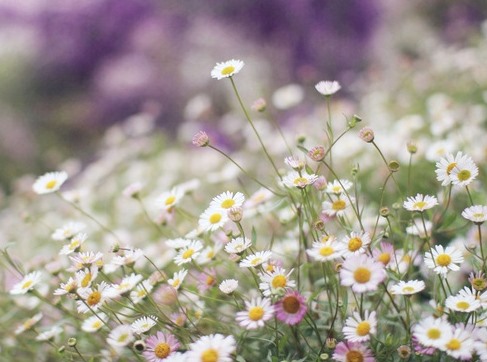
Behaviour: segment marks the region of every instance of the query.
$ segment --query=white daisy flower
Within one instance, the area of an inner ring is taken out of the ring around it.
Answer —
[[[239,324],[241,326],[249,330],[263,327],[266,321],[274,317],[274,309],[269,298],[261,298],[259,297],[245,302],[246,310],[237,312],[236,316],[236,320]]]
[[[158,197],[156,201],[157,206],[167,211],[171,210],[177,205],[184,195],[184,193],[182,189],[178,188],[173,188],[171,191],[165,192]]]
[[[38,271],[34,271],[24,276],[22,280],[17,283],[11,288],[10,293],[11,294],[13,295],[17,295],[24,294],[33,289],[40,282],[41,278],[41,273]]]
[[[424,225],[422,220],[418,218],[416,218],[412,220],[412,225],[406,227],[406,233],[410,235],[420,236],[418,237],[423,238],[424,238],[430,235],[431,235],[432,226],[433,226],[432,222],[428,220],[424,220]]]
[[[471,221],[477,224],[481,224],[487,220],[487,206],[479,205],[475,205],[464,209],[464,210],[461,215],[466,219]]]
[[[318,176],[314,174],[309,174],[305,172],[297,173],[299,172],[293,171],[287,175],[283,178],[282,183],[286,186],[290,188],[300,188],[300,189],[304,188],[309,185],[313,184],[318,178]]]
[[[203,231],[213,231],[218,229],[224,226],[228,219],[227,211],[224,209],[212,207],[208,207],[201,215],[199,219],[199,225]]]
[[[456,164],[451,171],[450,175],[451,183],[456,186],[467,186],[477,177],[479,172],[477,166],[470,157],[469,159],[463,161]]]
[[[342,254],[345,257],[356,254],[362,254],[366,252],[367,248],[370,244],[371,240],[370,235],[366,232],[351,232],[350,235],[346,236],[337,246],[339,250]]]
[[[425,286],[425,285],[424,281],[416,280],[413,280],[409,281],[401,281],[390,288],[391,293],[393,294],[406,295],[410,295],[418,293],[423,290],[424,290]]]
[[[333,180],[332,182],[328,182],[326,186],[325,192],[329,194],[336,194],[338,195],[344,193],[349,190],[353,185],[354,184],[350,181],[345,179],[342,179],[338,180]]]
[[[130,298],[135,304],[139,303],[144,299],[146,298],[148,294],[152,291],[153,287],[149,280],[144,280],[144,281],[136,286],[135,289],[130,292]]]
[[[90,317],[83,321],[81,328],[84,332],[92,333],[97,331],[104,326],[105,322],[109,321],[107,315],[102,312],[97,312],[97,314]]]
[[[188,352],[186,354],[186,361],[203,362],[211,361],[212,362],[232,362],[233,360],[232,354],[236,351],[236,343],[235,339],[232,335],[226,336],[219,334],[213,334],[211,335],[203,336],[198,340],[190,344]]]
[[[462,312],[469,313],[478,309],[481,307],[480,301],[473,295],[460,295],[450,296],[445,300],[445,306],[450,309],[458,312]]]
[[[112,330],[109,334],[106,341],[110,346],[115,347],[122,347],[126,346],[134,340],[135,338],[132,332],[132,329],[130,325],[119,325]]]
[[[451,339],[452,335],[452,326],[443,318],[435,318],[429,315],[429,317],[421,319],[418,324],[414,325],[413,330],[413,335],[417,340],[420,344],[426,347],[432,347],[442,349],[444,349],[444,345]]]
[[[342,331],[345,339],[351,342],[357,342],[362,343],[370,340],[371,335],[375,335],[377,332],[377,325],[376,312],[374,311],[370,312],[366,310],[364,313],[364,318],[361,318],[360,313],[354,312],[352,316],[346,319],[345,324]]]
[[[230,254],[238,254],[249,248],[252,244],[251,240],[249,238],[237,237],[226,244],[224,248],[225,251]]]
[[[117,292],[109,285],[104,281],[103,281],[94,288],[88,288],[80,289],[78,293],[81,299],[76,301],[78,313],[87,313],[92,310],[97,311],[101,305],[108,301],[108,299],[113,298],[117,296]]]
[[[330,96],[334,94],[340,90],[341,88],[339,82],[335,81],[320,81],[315,85],[315,89],[321,94],[326,96]]]
[[[68,174],[63,171],[59,172],[50,172],[38,177],[32,187],[34,192],[38,194],[45,194],[54,192],[58,190],[61,186],[68,178]]]
[[[68,255],[79,250],[84,242],[85,242],[87,238],[87,234],[81,233],[79,233],[75,235],[70,239],[69,238],[69,243],[64,245],[61,249],[59,253],[61,255]]]
[[[177,265],[180,265],[191,262],[191,261],[196,259],[203,248],[203,244],[198,240],[192,240],[189,245],[179,250],[178,254],[175,256],[174,261]]]
[[[212,246],[207,246],[201,251],[196,260],[199,265],[202,265],[211,262],[215,257],[220,250],[221,250],[222,246],[218,244],[216,244]]]
[[[296,84],[289,84],[276,89],[271,98],[272,103],[277,109],[282,110],[286,110],[291,108],[301,103],[304,98],[304,90],[300,85]]]
[[[450,338],[446,340],[444,344],[440,349],[444,350],[448,355],[458,360],[471,360],[473,356],[475,339],[474,341],[472,330],[468,327],[466,327],[462,324],[456,324],[453,329],[453,332]]]
[[[221,291],[226,294],[230,294],[236,290],[238,286],[238,281],[234,279],[226,279],[221,282],[219,286],[220,291]]]
[[[75,255],[68,257],[72,260],[73,264],[73,267],[77,270],[94,265],[103,264],[102,257],[103,259],[103,253],[99,252],[94,253],[96,252],[88,251],[90,252],[80,252]]]
[[[90,268],[86,268],[82,270],[80,270],[75,273],[75,277],[77,284],[80,288],[85,288],[90,287],[92,283],[96,278],[98,274],[98,268],[95,266],[91,266]]]
[[[143,276],[139,274],[132,273],[131,275],[125,276],[119,284],[113,284],[112,286],[116,292],[120,295],[127,293],[133,289],[143,278]]]
[[[411,211],[417,211],[421,212],[432,208],[438,204],[437,197],[428,195],[423,195],[418,193],[415,197],[408,197],[406,201],[404,201],[403,206],[406,210]]]
[[[343,252],[343,247],[341,250],[335,237],[331,237],[333,238],[329,238],[324,242],[320,241],[318,242],[313,242],[311,249],[307,249],[306,252],[309,256],[315,260],[320,262],[324,262],[336,259],[341,257]]]
[[[289,156],[284,158],[284,163],[289,166],[296,171],[301,170],[305,167],[306,163],[306,162],[297,156]]]
[[[463,253],[454,246],[449,246],[445,248],[441,245],[437,245],[430,251],[426,252],[424,257],[424,261],[427,267],[434,270],[438,274],[444,276],[450,271],[456,271],[460,269],[459,265],[464,261]]]
[[[327,200],[322,203],[322,212],[326,215],[330,217],[337,216],[343,216],[347,210],[351,206],[350,199],[353,203],[354,199],[353,197],[337,196],[337,198],[331,201]]]
[[[359,254],[355,255],[351,255],[344,261],[340,270],[340,283],[344,286],[350,286],[355,293],[360,293],[377,290],[378,286],[386,277],[386,272],[382,263],[378,262],[364,254]]]
[[[168,280],[168,284],[177,290],[181,285],[185,278],[188,272],[186,269],[183,269],[179,271],[175,273],[174,272],[173,278],[172,278]]]
[[[244,66],[244,62],[240,60],[232,59],[224,62],[218,63],[213,69],[210,74],[212,78],[219,80],[226,78],[231,77],[238,73]]]
[[[180,249],[185,247],[189,245],[191,242],[191,240],[189,239],[182,238],[179,238],[175,239],[170,239],[165,242],[168,247],[176,249]]]
[[[74,278],[70,277],[66,283],[60,283],[60,287],[56,289],[53,293],[55,295],[63,295],[71,293],[75,293],[78,287],[78,281]]]
[[[463,166],[472,166],[472,164],[476,167],[472,160],[469,156],[465,155],[461,152],[459,152],[454,156],[450,153],[445,156],[439,160],[436,164],[436,168],[435,172],[437,176],[438,181],[442,182],[442,186],[445,186],[453,182],[452,175],[452,171],[459,165],[461,166],[457,170],[456,182],[460,182],[460,178],[465,178],[463,177],[468,175],[465,171],[462,175],[457,175],[463,168]],[[470,172],[469,168],[465,169]],[[471,178],[472,174],[467,179]]]
[[[239,192],[234,193],[229,191],[226,191],[214,197],[210,203],[210,208],[220,208],[226,210],[228,210],[234,207],[242,207],[243,203],[245,202],[245,198],[243,194]]]
[[[258,273],[262,283],[259,284],[259,289],[261,289],[264,296],[268,297],[272,294],[273,296],[282,292],[287,288],[292,288],[296,287],[296,282],[289,278],[293,270],[286,273],[285,269],[280,267],[276,267],[273,271],[264,273]]]
[[[15,335],[18,335],[28,330],[29,330],[43,318],[43,314],[41,312],[36,314],[32,317],[26,320],[22,323],[17,326],[14,332]]]
[[[145,316],[138,319],[134,321],[131,325],[132,332],[139,335],[144,333],[148,331],[154,326],[156,325],[158,318],[155,316],[150,315],[152,316]]]
[[[72,238],[74,236],[82,231],[86,226],[84,223],[72,221],[66,224],[60,228],[56,229],[51,236],[54,240],[58,240],[60,241]]]
[[[444,157],[449,153],[453,152],[456,146],[454,142],[450,140],[443,140],[432,143],[426,150],[426,154],[425,156],[427,160],[432,161],[438,161],[443,157]]]
[[[264,263],[270,259],[272,255],[272,252],[268,250],[264,251],[260,251],[254,254],[250,255],[249,255],[243,260],[239,263],[240,268],[241,267],[255,267]]]
[[[111,261],[112,264],[121,266],[123,265],[127,265],[129,266],[134,264],[137,260],[141,258],[144,254],[143,250],[139,249],[131,249],[127,250],[123,250],[123,254],[114,256]]]
[[[38,341],[48,341],[53,339],[57,336],[61,334],[63,332],[63,328],[59,326],[54,326],[49,329],[38,334],[35,339]]]

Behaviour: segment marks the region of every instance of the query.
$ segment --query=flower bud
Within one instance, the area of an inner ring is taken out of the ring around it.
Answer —
[[[391,160],[388,165],[390,171],[393,172],[397,172],[399,170],[400,166],[399,162],[395,160]]]
[[[411,141],[407,143],[407,149],[410,154],[415,154],[417,151],[417,146],[415,142]]]
[[[397,352],[400,358],[403,359],[407,359],[410,357],[411,353],[411,349],[409,346],[405,345],[401,345],[401,346],[397,348]]]
[[[381,208],[380,208],[379,212],[381,216],[387,218],[389,216],[390,212],[389,208],[387,207],[383,207]]]
[[[255,100],[251,106],[251,109],[258,112],[264,112],[266,108],[267,104],[264,98],[257,98],[259,99]]]
[[[242,220],[243,214],[243,208],[241,207],[231,207],[227,212],[227,214],[230,220],[236,223],[240,222]]]
[[[137,351],[138,352],[143,352],[145,350],[146,346],[144,341],[142,340],[138,340],[133,343],[133,349]]]
[[[319,162],[323,160],[325,156],[325,150],[323,146],[316,146],[311,149],[307,152],[308,157],[314,161]]]
[[[77,339],[75,338],[69,338],[67,342],[68,346],[73,347],[75,347],[77,343]]]
[[[374,132],[371,128],[367,127],[365,127],[361,129],[359,133],[359,137],[364,141],[368,143],[374,142],[373,141],[375,136]]]
[[[326,347],[330,349],[334,349],[336,346],[336,339],[334,338],[327,338],[325,342]]]
[[[203,131],[199,131],[193,136],[192,141],[193,145],[197,146],[198,147],[204,147],[208,146],[210,142],[207,133]]]

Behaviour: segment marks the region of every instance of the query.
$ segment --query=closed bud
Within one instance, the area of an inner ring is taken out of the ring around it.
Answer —
[[[144,341],[142,340],[136,340],[133,345],[133,349],[139,352],[143,352],[146,348],[146,345]]]
[[[65,351],[65,347],[64,345],[60,347],[59,347],[57,351],[58,353],[63,354]]]
[[[403,359],[407,359],[410,357],[411,353],[411,349],[409,346],[405,345],[401,345],[401,346],[397,348],[397,352],[400,358]]]
[[[325,150],[323,146],[316,146],[311,149],[307,152],[308,157],[314,161],[319,162],[323,160],[325,156]]]
[[[336,342],[337,342],[335,338],[327,338],[325,342],[326,347],[329,349],[334,349],[336,346]]]
[[[259,99],[255,100],[251,106],[251,109],[258,112],[264,112],[266,108],[267,104],[264,98],[257,98]]]
[[[390,215],[390,211],[388,207],[384,207],[380,208],[380,212],[379,210],[381,216],[386,218]]]
[[[241,207],[231,207],[227,212],[227,214],[230,220],[236,223],[240,222],[242,220],[243,214],[243,208]]]
[[[407,143],[407,149],[410,154],[415,154],[417,151],[417,145],[412,141],[411,141]]]
[[[306,138],[306,136],[304,135],[298,135],[296,139],[296,140],[298,144],[303,144],[305,142]]]
[[[370,143],[374,141],[374,137],[375,137],[374,131],[370,128],[369,127],[365,127],[361,129],[359,133],[359,137],[364,141],[368,143]]]
[[[73,347],[75,347],[77,343],[77,339],[75,338],[69,338],[67,342],[68,346]]]
[[[395,160],[391,160],[388,165],[390,171],[392,172],[396,172],[398,171],[400,167],[399,162]]]

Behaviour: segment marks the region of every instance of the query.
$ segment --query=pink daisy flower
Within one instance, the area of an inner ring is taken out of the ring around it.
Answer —
[[[276,303],[274,307],[276,312],[277,319],[289,325],[295,325],[301,322],[305,315],[307,311],[307,307],[305,299],[298,291],[288,291],[281,300]]]
[[[164,361],[179,348],[180,345],[177,339],[171,334],[165,334],[161,332],[157,332],[156,335],[152,335],[145,340],[146,345],[146,349],[143,353],[143,355],[147,361],[152,362],[162,362]]]
[[[335,361],[344,362],[362,361],[363,362],[375,362],[375,358],[373,357],[372,353],[366,346],[359,343],[347,342],[340,342],[336,347],[334,353],[332,357]]]

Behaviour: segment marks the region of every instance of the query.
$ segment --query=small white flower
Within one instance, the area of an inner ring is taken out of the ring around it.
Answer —
[[[82,233],[78,233],[71,238],[70,237],[69,243],[64,245],[61,249],[59,253],[61,255],[68,255],[79,250],[84,242],[85,242],[87,238],[87,234]]]
[[[177,205],[184,195],[184,193],[182,189],[178,188],[174,188],[170,191],[164,193],[157,198],[157,206],[165,210],[169,211],[171,210]]]
[[[62,328],[58,326],[54,326],[48,330],[45,331],[40,333],[35,339],[38,341],[48,341],[53,339],[57,336],[61,334],[63,332],[63,328]]]
[[[60,241],[72,238],[74,236],[82,231],[86,226],[84,223],[72,221],[66,224],[60,228],[56,229],[53,233],[51,237],[55,240],[60,240]]]
[[[31,290],[38,284],[41,279],[41,273],[38,271],[34,271],[24,276],[22,280],[14,285],[10,291],[10,294],[15,295],[24,294]]]
[[[134,288],[143,278],[143,276],[139,274],[136,274],[132,273],[131,275],[125,276],[119,284],[113,284],[112,286],[116,292],[120,295],[121,295],[128,292]]]
[[[249,238],[237,237],[226,244],[224,249],[227,253],[232,254],[238,254],[249,248],[252,244],[251,240]]]
[[[272,252],[268,250],[264,251],[260,251],[254,254],[250,255],[248,255],[245,259],[240,262],[239,266],[242,267],[255,267],[267,261],[271,258],[272,254]]]
[[[196,259],[200,253],[200,252],[203,247],[202,243],[198,240],[193,240],[189,245],[181,249],[180,249],[178,253],[174,259],[174,262],[178,265],[180,265],[191,262],[191,261]]]
[[[238,286],[238,281],[234,279],[227,279],[225,280],[224,280],[220,283],[219,288],[223,293],[228,294],[229,294],[236,290]]]
[[[226,210],[230,209],[234,207],[241,207],[246,199],[243,194],[239,192],[234,193],[227,191],[220,194],[213,198],[210,204],[210,208],[220,208]]]
[[[224,226],[228,219],[227,211],[223,209],[209,206],[201,215],[199,219],[199,226],[205,231],[214,231]]]
[[[326,187],[325,192],[329,194],[336,194],[338,195],[347,191],[354,185],[351,181],[345,179],[341,179],[339,180],[334,180],[331,182],[327,183]]]
[[[353,342],[358,342],[362,343],[370,340],[371,335],[375,335],[377,332],[377,323],[376,314],[375,310],[369,313],[369,311],[365,311],[364,318],[361,318],[359,313],[354,312],[352,316],[347,318],[344,326],[342,331],[343,331],[346,340]]]
[[[122,347],[126,346],[130,343],[135,339],[130,325],[119,325],[108,334],[107,343],[113,347]]]
[[[308,174],[304,172],[299,173],[295,171],[293,171],[287,175],[283,178],[282,183],[286,186],[290,188],[300,188],[300,189],[304,188],[309,185],[313,184],[318,178],[318,176],[314,174]]]
[[[405,202],[404,200],[403,207],[409,211],[417,211],[421,212],[432,208],[438,204],[437,198],[434,196],[418,194],[414,197],[408,197]]]
[[[475,295],[460,295],[450,296],[445,300],[445,306],[450,309],[459,312],[469,313],[478,309],[481,307],[480,301],[476,297]]]
[[[213,334],[211,335],[203,336],[196,341],[190,344],[188,352],[187,351],[185,361],[204,361],[204,357],[207,361],[224,362],[233,362],[232,354],[236,351],[236,343],[235,339],[232,335],[226,336],[219,334]]]
[[[425,253],[424,261],[427,267],[434,270],[438,274],[445,276],[450,271],[456,271],[460,269],[459,264],[461,264],[464,260],[462,252],[453,246],[448,246],[444,249],[442,245],[436,245],[432,250]]]
[[[172,278],[168,280],[168,284],[177,290],[180,287],[188,272],[186,269],[183,269],[179,271],[175,273],[174,272],[173,278]]]
[[[139,335],[144,333],[148,331],[154,326],[156,325],[158,317],[150,315],[152,316],[145,316],[138,319],[131,324],[132,332]]]
[[[487,220],[487,206],[479,205],[475,205],[470,207],[469,207],[464,210],[461,215],[466,219],[471,221],[477,224],[481,224]]]
[[[413,280],[411,281],[401,281],[398,283],[392,286],[390,290],[392,294],[406,295],[410,295],[415,294],[425,289],[425,283],[422,281],[417,280]]]
[[[274,316],[274,309],[269,298],[261,298],[259,297],[245,302],[246,310],[237,312],[236,316],[236,320],[239,324],[241,326],[249,330],[263,327],[266,321],[270,319]]]
[[[443,318],[435,318],[431,316],[420,320],[420,322],[413,327],[413,336],[417,339],[419,343],[426,347],[433,347],[443,349],[446,342],[449,341],[452,335],[452,326]]]
[[[335,81],[320,81],[315,85],[315,89],[321,94],[327,96],[333,95],[334,94],[339,90],[341,89],[339,82]]]
[[[215,79],[220,80],[226,78],[231,77],[239,72],[244,66],[244,62],[240,60],[233,59],[223,62],[217,63],[211,72],[211,77]]]
[[[148,294],[152,291],[153,287],[149,280],[144,280],[143,282],[137,285],[135,289],[130,292],[130,299],[136,304],[140,302],[145,298],[146,298]]]
[[[285,269],[278,267],[276,267],[273,271],[264,273],[258,273],[262,283],[259,284],[259,289],[261,289],[264,296],[268,297],[272,294],[279,294],[287,288],[294,288],[296,285],[295,281],[289,278],[293,270],[286,273]]]
[[[68,174],[62,170],[61,172],[50,172],[43,175],[37,178],[37,179],[33,185],[33,190],[38,194],[45,194],[54,192],[58,190],[61,186],[68,178]]]
[[[103,312],[97,312],[97,315],[94,315],[90,317],[83,321],[83,323],[81,327],[82,330],[86,332],[91,333],[98,331],[101,327],[103,327],[108,318]]]
[[[337,199],[332,199],[331,201],[327,200],[322,203],[322,212],[326,215],[330,217],[337,216],[343,216],[351,205],[350,200],[354,203],[354,198],[340,195],[335,198]]]

